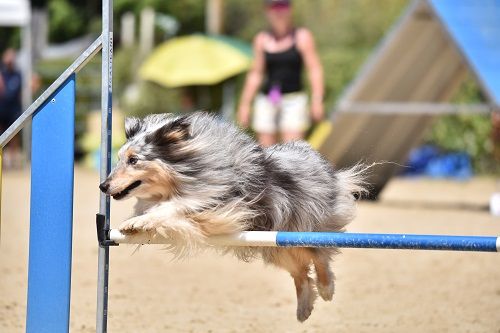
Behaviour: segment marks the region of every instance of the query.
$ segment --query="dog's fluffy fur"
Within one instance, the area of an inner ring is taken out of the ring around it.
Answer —
[[[119,162],[106,181],[100,185],[101,190],[117,199],[134,196],[138,199],[135,209],[135,215],[120,226],[120,230],[125,233],[147,232],[154,236],[167,238],[171,243],[171,248],[180,256],[204,245],[207,236],[250,230],[279,231],[342,231],[355,215],[355,196],[365,191],[363,184],[364,167],[359,165],[351,169],[337,171],[305,142],[295,142],[263,148],[233,125],[203,112],[181,117],[168,114],[155,114],[142,119],[128,118],[125,124],[127,141],[119,152]],[[306,248],[227,248],[244,261],[260,255],[264,261],[287,270],[294,279],[298,300],[297,319],[304,322],[310,315],[317,292],[325,300],[331,300],[334,292],[334,276],[329,266],[332,255],[336,253],[336,249]],[[316,279],[311,279],[308,272],[314,267]]]

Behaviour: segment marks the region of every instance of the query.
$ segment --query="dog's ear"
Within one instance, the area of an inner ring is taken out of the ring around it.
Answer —
[[[168,128],[164,127],[165,131],[164,136],[170,141],[181,141],[186,140],[190,138],[190,124],[186,116],[175,119],[169,124]]]
[[[154,143],[158,145],[163,145],[172,143],[176,143],[187,140],[191,137],[190,130],[190,124],[187,117],[180,117],[163,126],[158,129],[153,133],[147,137],[147,141]]]
[[[137,118],[133,117],[127,117],[125,120],[125,131],[126,139],[129,140],[142,130],[143,124],[143,123],[142,119]]]

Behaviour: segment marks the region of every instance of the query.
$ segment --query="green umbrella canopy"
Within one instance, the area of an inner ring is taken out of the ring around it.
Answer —
[[[158,46],[142,65],[139,71],[140,79],[152,81],[167,87],[178,87],[192,85],[211,85],[216,84],[228,78],[248,70],[251,64],[252,52],[250,45],[242,41],[226,36],[209,36],[197,34],[174,38]]]
[[[208,38],[211,38],[227,44],[232,46],[247,56],[251,58],[252,58],[253,54],[252,48],[250,44],[239,39],[223,35],[209,35]]]

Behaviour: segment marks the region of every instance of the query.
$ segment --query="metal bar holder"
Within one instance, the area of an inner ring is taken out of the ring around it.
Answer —
[[[96,226],[97,236],[98,242],[101,247],[118,246],[119,244],[110,239],[110,228],[106,226],[106,216],[102,214],[97,213],[96,216]]]

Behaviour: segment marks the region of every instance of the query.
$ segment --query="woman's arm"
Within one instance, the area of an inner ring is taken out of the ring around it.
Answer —
[[[314,39],[310,31],[304,28],[302,28],[297,31],[297,46],[303,57],[305,65],[307,70],[312,92],[311,99],[311,114],[314,121],[319,122],[324,116],[324,107],[323,103],[324,93],[324,86],[323,69],[318,55],[316,49]]]
[[[265,64],[263,44],[263,40],[264,36],[263,33],[259,33],[254,39],[253,45],[254,57],[251,68],[247,75],[239,106],[238,111],[238,121],[242,127],[248,127],[250,116],[251,104],[254,97],[262,82],[264,72]]]

